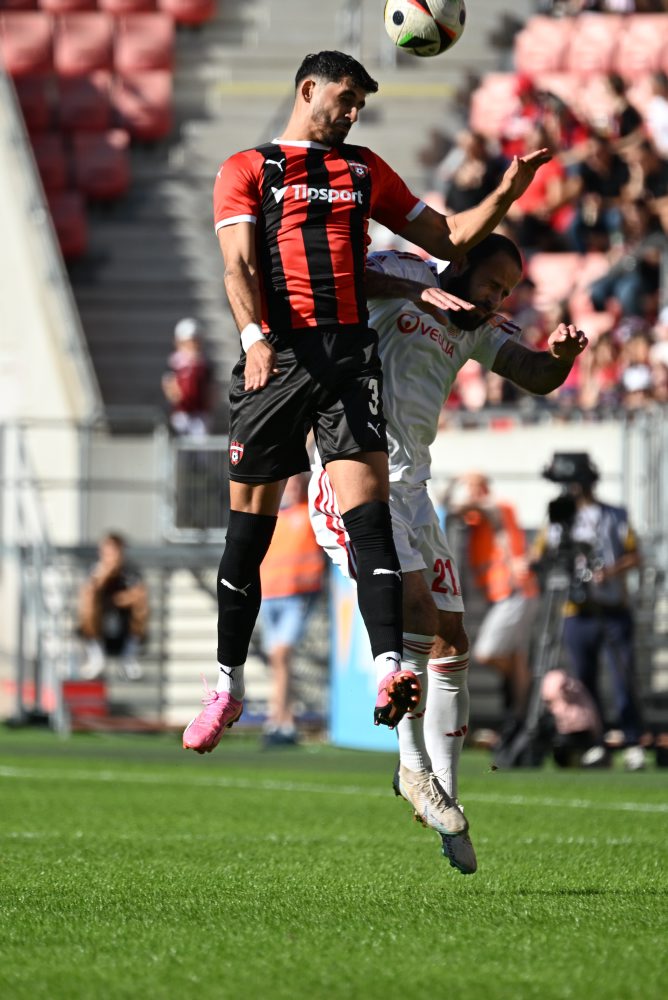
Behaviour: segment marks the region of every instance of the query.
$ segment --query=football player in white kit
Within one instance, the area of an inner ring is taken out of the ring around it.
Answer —
[[[400,762],[393,781],[395,792],[408,800],[420,821],[440,832],[443,855],[463,874],[476,872],[476,857],[468,832],[450,835],[440,820],[458,800],[457,771],[469,719],[468,669],[469,645],[463,622],[463,605],[457,568],[426,487],[430,474],[430,448],[438,429],[439,415],[459,370],[470,357],[531,393],[547,394],[562,384],[588,339],[572,325],[561,324],[549,335],[547,351],[535,352],[518,343],[522,330],[496,311],[522,277],[522,259],[516,244],[500,234],[490,234],[461,261],[446,266],[405,252],[385,251],[368,256],[367,285],[371,327],[378,332],[383,372],[383,399],[388,428],[392,526],[403,579],[404,633],[403,668],[414,671],[422,684],[421,702],[398,723]],[[355,554],[348,541],[326,470],[316,464],[310,484],[311,519],[318,541],[346,575],[355,578]]]

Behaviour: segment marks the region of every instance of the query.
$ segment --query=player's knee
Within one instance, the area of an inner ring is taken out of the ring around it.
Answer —
[[[349,510],[342,515],[345,527],[357,553],[364,551],[383,550],[388,544],[394,552],[394,544],[392,534],[391,517],[389,504],[382,501],[375,500],[366,502]]]
[[[232,510],[230,514],[226,538],[225,548],[221,562],[221,575],[226,577],[231,574],[243,582],[258,569],[270,545],[277,519],[275,516],[246,513]]]
[[[440,611],[438,615],[438,623],[434,656],[461,656],[469,651],[469,640],[464,625],[462,612],[454,612]]]

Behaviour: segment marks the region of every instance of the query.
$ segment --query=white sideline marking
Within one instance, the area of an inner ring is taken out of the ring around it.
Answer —
[[[0,766],[0,778],[19,779],[89,781],[93,782],[156,785],[186,785],[190,787],[213,787],[255,791],[279,791],[288,793],[325,794],[387,798],[390,793],[387,789],[369,788],[353,785],[344,786],[280,781],[240,779],[225,777],[209,778],[190,774],[162,776],[138,772],[96,771],[78,770],[74,771],[50,770]],[[485,803],[507,806],[529,807],[533,806],[611,811],[629,811],[645,813],[668,814],[668,803],[610,802],[599,802],[586,799],[561,799],[553,797],[474,793],[465,796],[466,801]]]

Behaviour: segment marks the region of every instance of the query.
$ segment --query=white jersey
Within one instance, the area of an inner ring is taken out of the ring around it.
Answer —
[[[471,358],[490,369],[501,346],[507,339],[519,337],[520,328],[498,313],[473,331],[462,331],[444,317],[440,322],[411,301],[383,298],[369,298],[369,325],[378,332],[384,384],[383,397],[389,447],[390,481],[417,484],[430,478],[430,447],[436,437],[440,412],[461,367]],[[384,251],[368,255],[368,267],[372,270],[434,286],[439,286],[437,265],[412,254],[395,251]]]

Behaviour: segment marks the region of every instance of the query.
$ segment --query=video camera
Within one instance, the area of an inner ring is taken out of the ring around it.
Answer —
[[[550,464],[543,469],[542,477],[563,486],[560,494],[548,504],[548,519],[551,525],[560,526],[559,540],[556,546],[547,548],[544,557],[544,568],[554,573],[551,581],[553,585],[567,589],[568,600],[581,605],[588,601],[588,588],[599,561],[593,558],[592,545],[574,540],[571,531],[576,512],[576,494],[572,487],[590,488],[599,478],[598,470],[587,453],[576,452],[572,453],[555,453]]]

